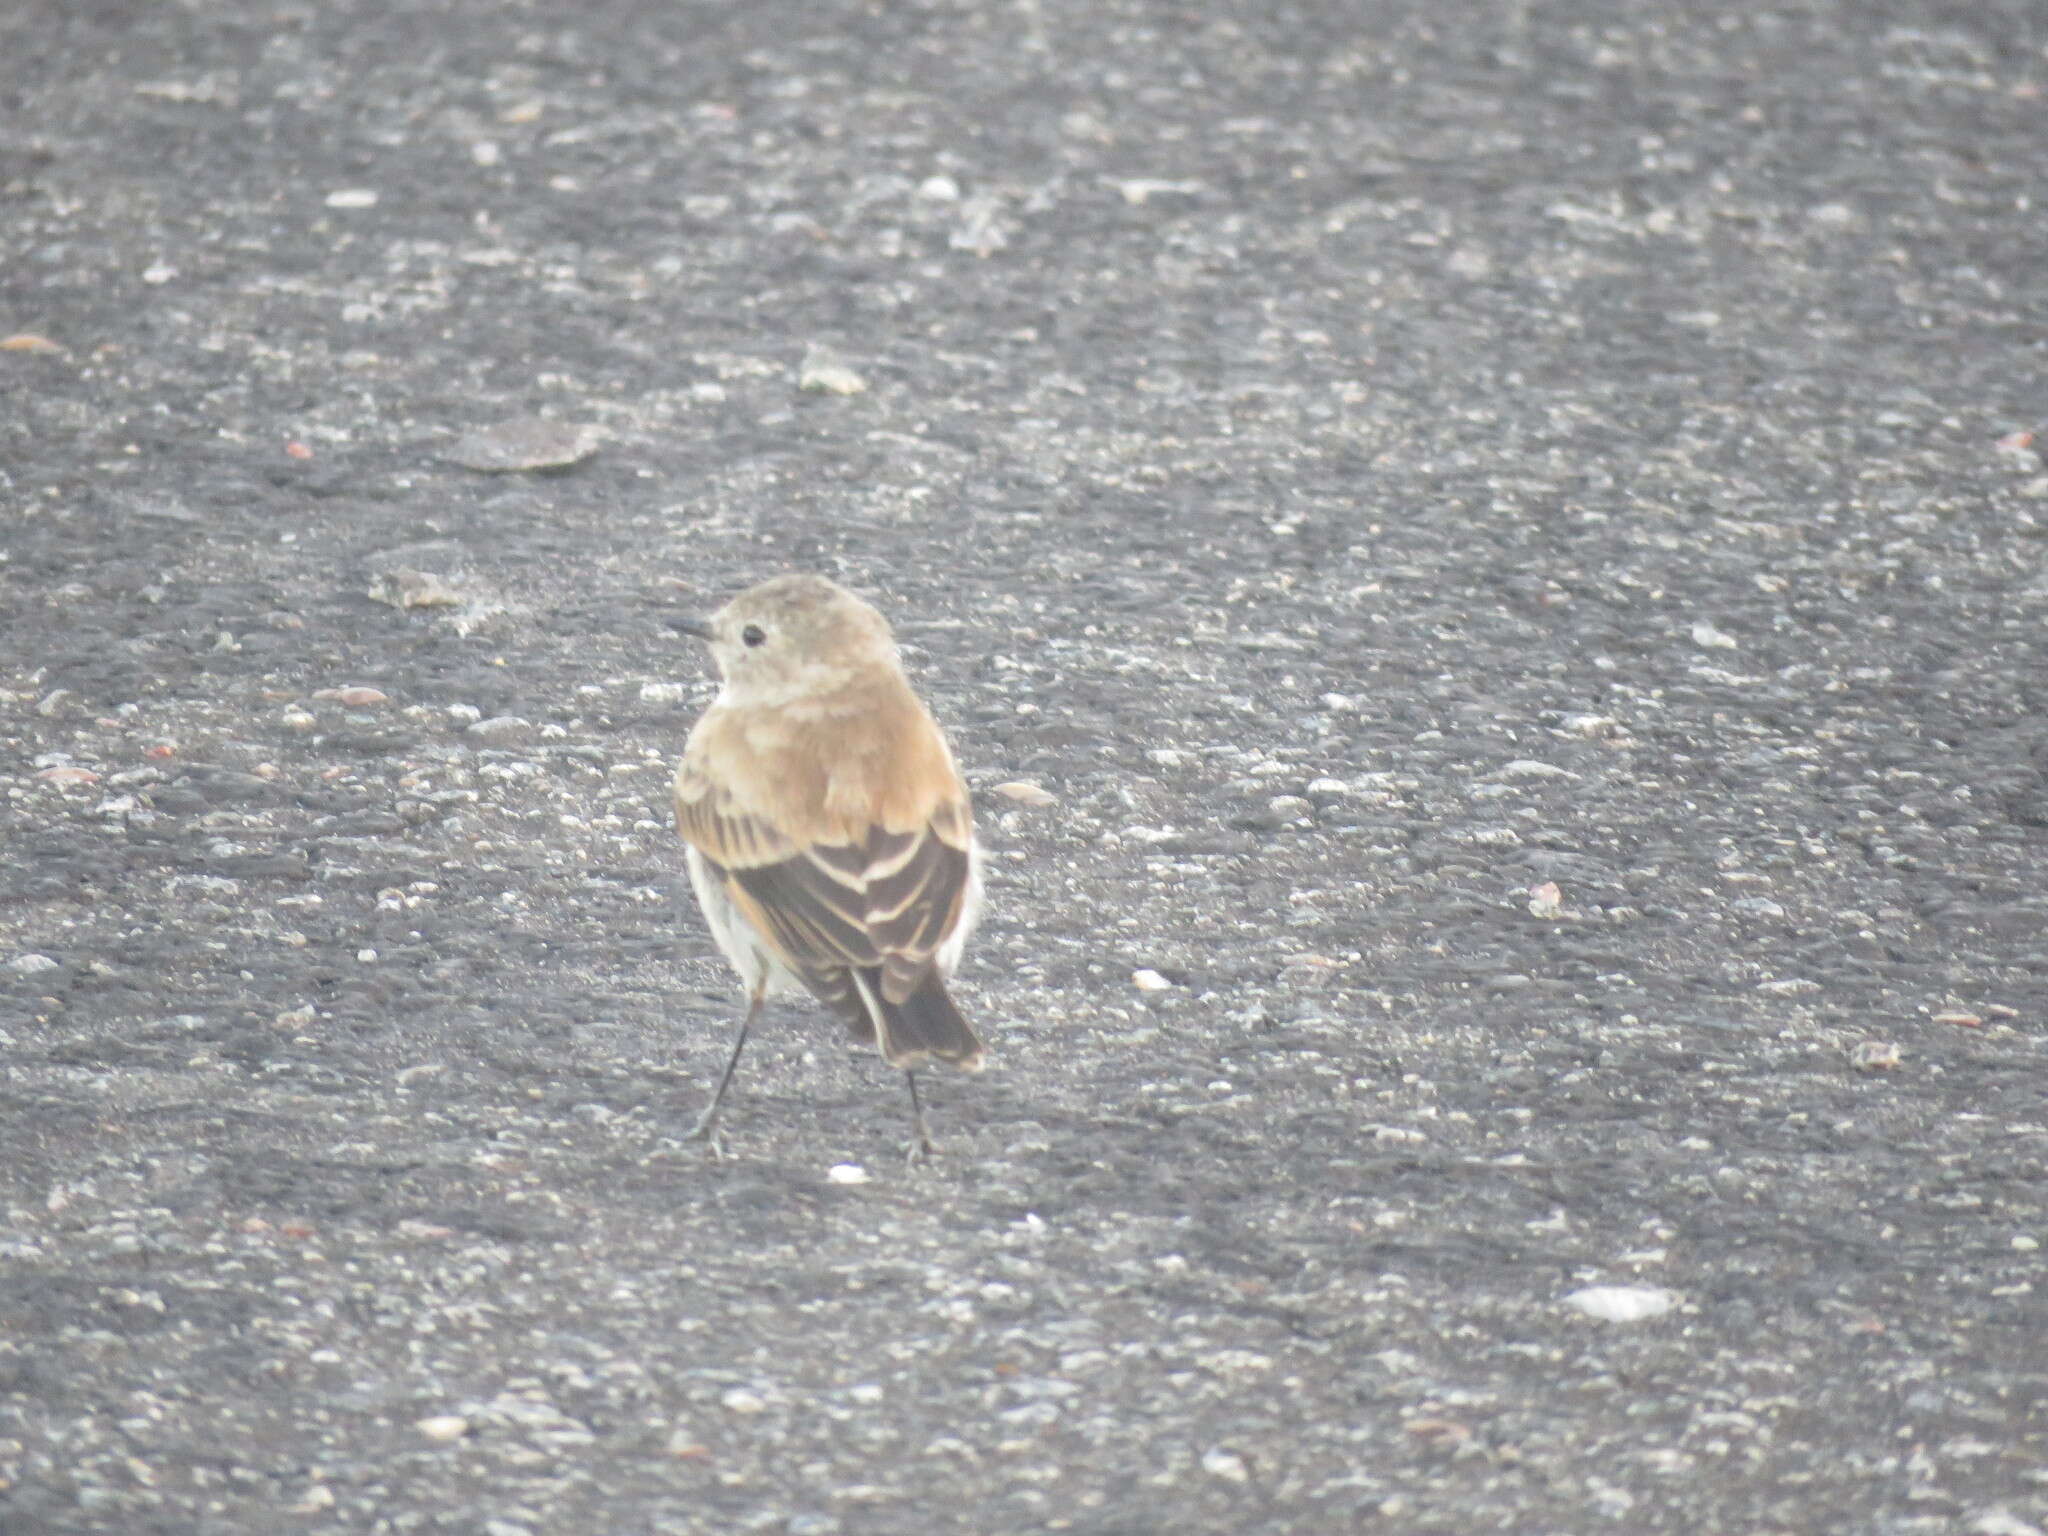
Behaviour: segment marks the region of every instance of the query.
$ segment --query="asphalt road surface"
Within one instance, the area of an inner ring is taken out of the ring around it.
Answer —
[[[0,14],[0,1520],[5,1536],[384,1532],[508,1536],[1611,1532],[2036,1536],[2048,1530],[2048,427],[2048,16],[2026,3],[1169,4],[1162,0],[11,3]],[[957,992],[992,1045],[988,1072],[926,1080],[940,1157],[909,1169],[902,1086],[807,1005],[773,1010],[735,1087],[723,1162],[683,1139],[720,1066],[739,998],[681,884],[666,776],[710,684],[705,658],[665,622],[781,570],[823,570],[881,603],[969,772],[991,858],[991,912]]]

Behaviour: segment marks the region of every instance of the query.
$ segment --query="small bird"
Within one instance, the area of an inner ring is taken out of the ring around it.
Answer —
[[[981,909],[982,885],[969,795],[943,735],[905,677],[888,623],[874,607],[822,576],[792,575],[761,581],[704,621],[674,620],[674,628],[709,642],[722,677],[722,690],[691,731],[672,789],[693,888],[713,936],[746,988],[748,1003],[711,1103],[691,1132],[718,1152],[717,1116],[750,1031],[768,995],[803,989],[843,1016],[857,1041],[874,1043],[885,1062],[906,1072],[913,1117],[912,1161],[932,1152],[914,1071],[934,1059],[968,1071],[982,1065],[982,1044],[945,991]]]

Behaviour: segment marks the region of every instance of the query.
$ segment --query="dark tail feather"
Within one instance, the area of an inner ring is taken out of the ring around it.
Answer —
[[[907,1070],[917,1069],[933,1057],[965,1071],[978,1071],[982,1065],[982,1045],[948,995],[938,971],[934,967],[911,994],[899,1003],[889,1002],[883,995],[880,970],[854,972],[854,978],[875,1027],[875,1039],[883,1059],[893,1066]]]

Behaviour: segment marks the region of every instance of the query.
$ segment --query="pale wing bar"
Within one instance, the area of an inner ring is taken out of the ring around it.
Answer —
[[[800,968],[807,971],[844,966],[885,967],[885,994],[894,1002],[908,995],[958,918],[968,883],[969,861],[966,851],[949,845],[933,832],[898,834],[877,831],[863,848],[847,845],[819,848],[766,866],[731,868],[727,873],[769,922],[771,935]]]
[[[800,852],[768,822],[732,809],[710,783],[686,771],[677,786],[677,815],[682,833],[711,863],[755,926],[815,995],[862,1026],[867,1013],[847,971],[878,971],[882,997],[898,1005],[916,993],[930,973],[933,956],[959,919],[972,873],[967,847],[972,829],[964,803],[942,803],[924,828],[899,833],[875,828],[862,843],[815,845]]]

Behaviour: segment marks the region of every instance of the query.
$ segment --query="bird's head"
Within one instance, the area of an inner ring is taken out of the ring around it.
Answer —
[[[801,574],[776,577],[748,588],[704,620],[672,619],[673,628],[709,643],[723,679],[726,699],[734,705],[770,705],[822,700],[879,672],[896,673],[900,668],[889,624],[873,606],[823,576]]]

